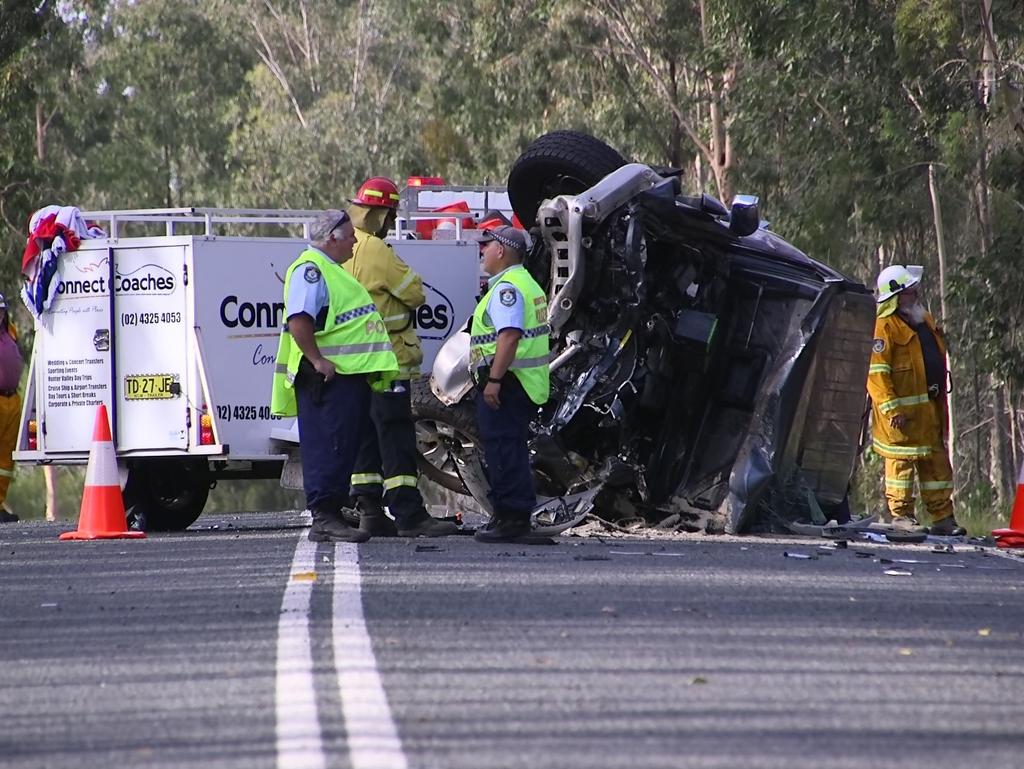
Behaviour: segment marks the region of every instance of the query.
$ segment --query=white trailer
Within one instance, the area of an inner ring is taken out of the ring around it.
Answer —
[[[85,217],[105,225],[109,238],[83,241],[79,249],[59,258],[57,299],[37,322],[15,461],[33,464],[83,464],[88,458],[97,405],[104,402],[108,410],[127,506],[141,505],[150,528],[178,529],[187,527],[200,515],[213,481],[224,478],[280,478],[286,459],[295,457],[293,422],[270,415],[269,402],[278,338],[284,321],[283,282],[285,271],[305,245],[316,211],[185,208],[86,212]],[[398,254],[423,277],[427,299],[412,318],[423,344],[427,372],[439,346],[471,315],[479,289],[478,245],[461,234],[455,239],[441,241],[391,240]],[[159,228],[162,233],[125,237],[130,228]]]

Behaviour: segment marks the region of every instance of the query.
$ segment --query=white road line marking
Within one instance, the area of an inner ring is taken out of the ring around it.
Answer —
[[[278,628],[275,693],[277,766],[283,769],[322,769],[326,765],[319,720],[313,678],[313,664],[309,624],[310,605],[314,580],[296,580],[291,575],[315,572],[315,543],[300,535],[282,602]]]
[[[334,654],[344,720],[353,769],[407,769],[407,762],[380,677],[363,613],[357,546],[346,543],[336,543],[332,609],[332,630]]]

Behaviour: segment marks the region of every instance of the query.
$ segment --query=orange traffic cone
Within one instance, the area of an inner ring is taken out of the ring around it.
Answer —
[[[1018,482],[1014,505],[1012,509],[1009,528],[992,530],[998,547],[1007,549],[1014,548],[1024,548],[1024,464],[1022,464]]]
[[[78,528],[76,532],[67,532],[60,535],[60,540],[83,540],[117,538],[146,538],[146,533],[127,530],[126,517],[118,475],[117,462],[105,405],[101,403],[98,407],[84,488]]]

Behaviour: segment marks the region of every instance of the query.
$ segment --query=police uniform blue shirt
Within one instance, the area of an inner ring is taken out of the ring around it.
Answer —
[[[489,288],[497,286],[491,295],[486,311],[495,330],[499,332],[508,328],[513,328],[525,332],[525,300],[521,293],[513,284],[502,280],[502,275],[510,269],[515,268],[508,268],[488,279]]]
[[[329,295],[325,281],[318,266],[312,263],[296,268],[289,286],[288,294],[286,300],[286,315],[287,319],[299,314],[306,314],[315,321],[323,310],[329,306]],[[326,259],[331,260],[325,253],[309,245],[309,249],[319,252]]]

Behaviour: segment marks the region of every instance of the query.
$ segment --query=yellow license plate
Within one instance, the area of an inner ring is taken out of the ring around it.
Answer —
[[[125,377],[124,390],[124,398],[128,400],[169,399],[175,397],[180,390],[176,385],[176,378],[172,375],[130,375]]]

